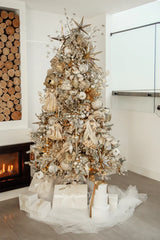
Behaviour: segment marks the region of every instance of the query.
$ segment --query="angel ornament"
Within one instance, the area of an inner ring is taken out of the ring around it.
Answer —
[[[96,121],[93,119],[89,119],[91,120],[88,120],[85,124],[86,129],[85,130],[83,138],[83,144],[87,147],[91,148],[95,148],[97,146],[98,142],[96,135]]]
[[[45,95],[43,101],[44,104],[42,108],[43,108],[44,111],[55,112],[57,109],[57,104],[56,93],[53,91],[47,90]]]
[[[62,140],[63,139],[62,134],[62,126],[58,123],[54,123],[49,129],[48,139],[49,138],[52,140]]]
[[[71,143],[69,142],[65,142],[63,145],[62,149],[61,149],[59,153],[58,151],[56,158],[57,156],[58,161],[61,162],[64,158],[64,154],[68,152],[71,154],[73,150],[73,147]]]

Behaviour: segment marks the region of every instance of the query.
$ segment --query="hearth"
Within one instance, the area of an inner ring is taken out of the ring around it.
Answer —
[[[25,152],[29,150],[31,144],[30,142],[28,143],[17,144],[5,146],[0,146],[0,192],[2,192],[10,190],[27,186],[30,184],[30,167],[24,163],[28,161],[29,161],[29,155]]]

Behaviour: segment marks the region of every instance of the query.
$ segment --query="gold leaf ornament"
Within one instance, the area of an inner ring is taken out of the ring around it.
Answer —
[[[49,90],[47,90],[44,97],[44,105],[42,106],[43,110],[51,112],[55,112],[57,109],[57,101],[56,97],[55,92],[53,92]]]

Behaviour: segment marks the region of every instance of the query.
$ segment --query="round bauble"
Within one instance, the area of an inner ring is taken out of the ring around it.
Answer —
[[[54,123],[54,119],[53,118],[49,118],[48,121],[48,123],[51,127]]]
[[[56,165],[54,164],[50,164],[49,168],[48,166],[48,171],[51,173],[56,173],[58,169]]]
[[[79,67],[80,72],[83,74],[87,72],[88,70],[88,65],[86,64],[81,64]]]
[[[80,92],[78,96],[78,97],[80,100],[84,100],[86,97],[86,93],[84,92]]]
[[[96,110],[102,107],[103,104],[101,100],[99,99],[98,99],[93,102],[92,103],[92,107],[95,111]]]
[[[71,85],[69,80],[65,80],[62,84],[61,89],[64,90],[71,90]]]
[[[112,154],[115,156],[117,156],[121,153],[120,152],[118,148],[116,148],[112,150]]]
[[[79,88],[84,90],[89,88],[90,86],[90,85],[89,81],[85,80],[84,80],[80,82]]]
[[[56,85],[57,82],[55,77],[54,74],[49,74],[51,75],[47,75],[47,76],[44,83],[46,86],[47,87],[51,87],[55,85]]]

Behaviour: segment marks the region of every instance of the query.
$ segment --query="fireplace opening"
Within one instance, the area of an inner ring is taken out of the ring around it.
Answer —
[[[14,152],[12,153],[0,154],[0,178],[6,178],[20,175],[19,157],[19,153],[18,152]]]
[[[22,187],[28,186],[30,183],[30,169],[29,165],[24,164],[29,161],[29,155],[26,153],[30,148],[31,143],[21,143],[23,144],[19,144],[4,146],[0,146],[0,192],[11,190]]]

